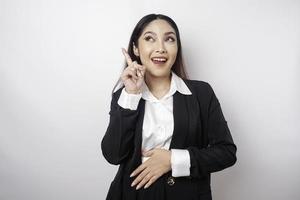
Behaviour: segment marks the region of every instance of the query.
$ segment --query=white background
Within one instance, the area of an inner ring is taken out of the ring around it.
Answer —
[[[122,70],[124,60],[120,47],[126,47],[132,30],[139,19],[148,13],[162,13],[170,16],[176,21],[181,33],[184,56],[191,79],[208,81],[216,92],[238,149],[238,161],[234,167],[215,173],[212,177],[213,196],[215,200],[296,200],[300,199],[300,149],[300,85],[299,81],[300,47],[300,1],[292,0],[237,0],[167,1],[157,0],[147,1],[129,0],[119,1],[73,0],[0,0],[0,200],[93,200],[104,199],[117,167],[109,164],[103,158],[100,145],[107,126],[109,117],[110,93]]]

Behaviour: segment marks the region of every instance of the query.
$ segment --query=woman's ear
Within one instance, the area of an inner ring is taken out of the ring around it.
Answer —
[[[139,53],[138,49],[135,45],[134,43],[133,46],[133,51],[135,55],[135,56],[139,57]]]

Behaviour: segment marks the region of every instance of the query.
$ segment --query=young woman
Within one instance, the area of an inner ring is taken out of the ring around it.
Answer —
[[[236,161],[236,148],[224,117],[218,100],[210,85],[206,82],[187,79],[183,63],[180,38],[177,26],[172,19],[164,15],[151,14],[142,18],[135,27],[131,36],[127,51],[122,49],[126,62],[125,68],[120,77],[121,88],[113,90],[110,111],[110,119],[108,127],[101,144],[103,155],[110,164],[120,165],[117,173],[110,186],[106,200],[180,200],[184,199],[191,200],[211,200],[210,174],[224,169],[233,165]]]

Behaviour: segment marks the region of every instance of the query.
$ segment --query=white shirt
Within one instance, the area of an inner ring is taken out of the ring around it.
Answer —
[[[157,99],[150,91],[148,87],[144,81],[143,83],[140,94],[130,94],[126,92],[124,87],[118,100],[118,104],[122,107],[127,109],[136,110],[139,102],[142,97],[145,101],[145,110],[143,126],[142,131],[142,150],[146,151],[150,150],[154,148],[160,148],[168,150],[170,145],[174,128],[173,109],[173,94],[177,91],[185,95],[190,95],[192,94],[182,79],[179,77],[172,71],[171,82],[170,88],[168,93],[160,99]],[[171,161],[172,175],[173,177],[188,176],[190,175],[190,156],[188,150],[176,149],[171,149]],[[145,162],[149,157],[142,157],[142,162]]]

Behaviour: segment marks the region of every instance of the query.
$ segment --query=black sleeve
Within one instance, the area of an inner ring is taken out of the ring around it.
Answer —
[[[121,93],[121,89],[113,94],[111,102],[110,113],[109,111],[110,117],[109,124],[101,143],[101,147],[103,155],[108,162],[115,165],[119,164],[130,155],[130,152],[133,151],[134,145],[134,135],[136,127],[136,124],[138,116],[138,109],[136,110],[125,109],[119,106],[117,102]]]
[[[190,154],[191,163],[190,174],[191,177],[198,177],[204,176],[210,173],[222,170],[235,164],[236,160],[236,152],[237,148],[233,141],[231,134],[226,121],[223,115],[220,104],[213,90],[209,84],[208,85],[207,95],[209,95],[206,124],[204,134],[207,134],[208,142],[208,146],[205,148],[191,147],[187,147]]]

